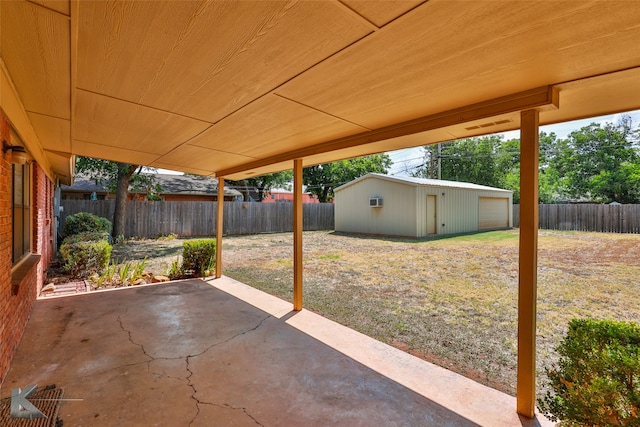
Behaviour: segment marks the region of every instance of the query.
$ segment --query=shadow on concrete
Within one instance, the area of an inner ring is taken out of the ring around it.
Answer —
[[[294,311],[278,318],[199,279],[147,286],[47,300],[38,300],[3,386],[1,396],[10,395],[12,388],[35,384],[55,384],[65,390],[65,397],[83,399],[61,403],[60,415],[66,425],[146,425],[195,426],[199,425],[412,426],[474,426],[478,424],[380,374],[287,323],[298,314]]]

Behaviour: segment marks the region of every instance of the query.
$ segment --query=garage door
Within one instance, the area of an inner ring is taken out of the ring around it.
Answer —
[[[509,198],[480,197],[479,200],[479,230],[485,230],[503,228],[509,228]]]

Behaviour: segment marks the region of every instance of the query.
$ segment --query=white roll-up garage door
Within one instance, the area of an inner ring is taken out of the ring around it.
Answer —
[[[509,198],[479,197],[479,230],[484,230],[504,228],[509,228]]]

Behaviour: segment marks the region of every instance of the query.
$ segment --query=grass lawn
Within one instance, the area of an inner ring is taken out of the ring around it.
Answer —
[[[510,394],[515,394],[517,329],[518,229],[430,240],[405,240],[347,236],[328,232],[304,232],[304,304],[306,308],[370,336]],[[538,385],[544,378],[543,367],[555,361],[554,348],[565,333],[568,322],[573,317],[610,318],[640,322],[640,236],[596,233],[539,231],[538,309]],[[266,235],[225,237],[223,246],[224,274],[286,300],[292,301],[292,233]]]
[[[304,304],[306,308],[370,336],[510,394],[515,394],[516,367],[518,247],[518,229],[428,240],[405,240],[347,236],[329,232],[304,232]],[[544,378],[543,367],[553,362],[556,356],[554,348],[565,333],[569,320],[575,317],[610,318],[640,322],[640,235],[547,231],[542,229],[539,234],[538,305],[538,383],[540,388]],[[292,301],[292,233],[225,237],[223,247],[224,274],[288,301]],[[131,240],[115,246],[111,258],[131,260],[147,259],[147,270],[162,275],[181,251],[182,239],[171,240]]]

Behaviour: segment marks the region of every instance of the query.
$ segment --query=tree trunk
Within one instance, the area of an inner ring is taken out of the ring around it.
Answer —
[[[138,166],[122,163],[118,163],[118,173],[116,191],[116,198],[113,222],[112,236],[115,240],[124,237],[125,225],[125,218],[126,204],[128,196],[128,189],[131,177]]]
[[[322,193],[319,198],[319,202],[322,203],[327,203],[329,191],[330,189],[329,185],[322,188]]]
[[[248,185],[246,180],[241,180],[236,182],[239,187],[239,190],[241,193],[243,197],[243,202],[248,202],[250,201],[250,197]]]

